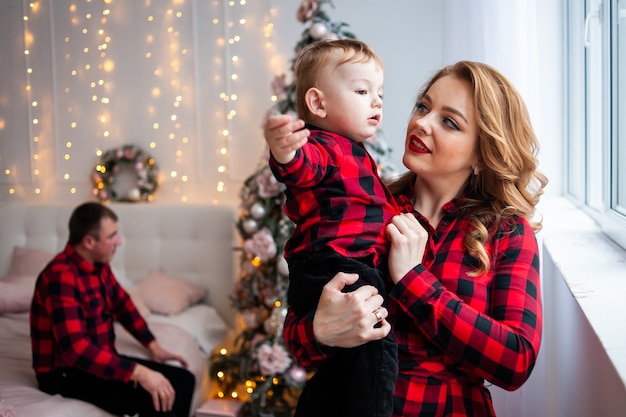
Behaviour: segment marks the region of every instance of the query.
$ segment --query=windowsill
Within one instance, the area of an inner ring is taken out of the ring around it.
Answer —
[[[573,296],[577,301],[621,378],[626,386],[626,332],[620,323],[626,315],[626,251],[602,233],[598,225],[587,215],[564,197],[550,197],[544,199],[540,205],[539,212],[544,218],[543,223],[544,227],[539,236],[545,249],[562,275]]]

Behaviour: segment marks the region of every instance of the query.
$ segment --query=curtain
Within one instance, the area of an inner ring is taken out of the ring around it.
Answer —
[[[461,60],[481,61],[494,67],[503,73],[519,90],[527,105],[536,131],[539,118],[533,116],[539,112],[538,87],[538,19],[534,0],[443,0],[443,63],[448,64]]]

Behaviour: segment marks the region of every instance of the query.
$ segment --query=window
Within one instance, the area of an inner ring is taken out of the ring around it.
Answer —
[[[626,0],[621,0],[617,2],[616,18],[612,20],[612,30],[615,34],[612,56],[613,66],[612,70],[613,78],[611,92],[613,99],[613,116],[614,122],[612,146],[614,157],[612,161],[612,176],[615,180],[613,191],[612,207],[622,215],[626,217],[626,76],[625,72],[626,68]]]
[[[598,223],[608,235],[626,249],[626,0],[567,0],[567,59],[568,71],[567,90],[568,98],[567,194],[584,208]]]

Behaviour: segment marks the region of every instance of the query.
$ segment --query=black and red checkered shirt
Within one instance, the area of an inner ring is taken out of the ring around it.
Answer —
[[[114,320],[118,320],[138,341],[147,346],[154,338],[128,295],[116,280],[108,264],[94,266],[77,253],[72,246],[66,245],[64,251],[57,255],[38,277],[31,308],[30,319],[33,367],[36,373],[44,374],[65,367],[74,367],[107,380],[129,382],[135,363],[118,355],[115,347]]]
[[[453,201],[444,206],[445,215],[435,231],[431,229],[425,261],[408,273],[388,294],[389,320],[398,344],[400,370],[394,396],[394,416],[436,416],[457,417],[494,415],[490,396],[483,385],[484,379],[509,391],[520,387],[528,378],[537,359],[542,329],[538,246],[533,229],[524,218],[503,221],[498,230],[485,245],[491,261],[491,270],[476,277],[467,275],[477,266],[477,260],[463,249],[462,240],[471,229],[469,219],[459,216],[457,203]],[[316,367],[332,354],[333,349],[319,344],[314,339],[311,314],[300,319],[290,310],[285,323],[284,336],[290,350],[304,367]],[[411,208],[408,196],[400,196],[399,206]],[[423,224],[427,224],[426,219],[414,212]]]
[[[286,185],[286,202],[284,208],[286,214],[295,224],[295,230],[285,246],[285,259],[298,252],[320,253],[330,249],[343,256],[351,258],[363,258],[373,256],[374,266],[388,251],[388,242],[384,229],[393,216],[399,213],[394,199],[380,178],[376,164],[363,145],[340,135],[307,126],[311,131],[308,143],[297,151],[294,159],[283,166],[270,156],[270,166],[277,180]]]

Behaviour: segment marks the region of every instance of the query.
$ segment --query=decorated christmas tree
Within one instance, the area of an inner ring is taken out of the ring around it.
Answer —
[[[290,417],[298,397],[309,375],[292,357],[282,339],[283,322],[287,311],[286,297],[288,282],[288,268],[283,256],[283,248],[293,229],[293,223],[283,214],[284,188],[274,177],[264,155],[259,167],[244,183],[240,193],[241,201],[237,228],[242,239],[240,273],[239,279],[234,287],[232,298],[242,323],[231,348],[218,350],[211,358],[212,379],[218,383],[217,397],[237,398],[245,402],[244,415],[251,417]],[[325,11],[325,7],[332,7],[331,0],[302,0],[296,18],[306,26],[295,48],[291,71],[292,76],[296,57],[303,47],[317,40],[330,39],[356,38],[347,29],[348,24],[332,22]],[[276,104],[266,114],[295,113],[295,79],[288,83],[286,74],[275,76],[272,86]],[[365,142],[367,149],[377,162],[382,178],[395,174],[390,158],[390,150],[380,133]]]

